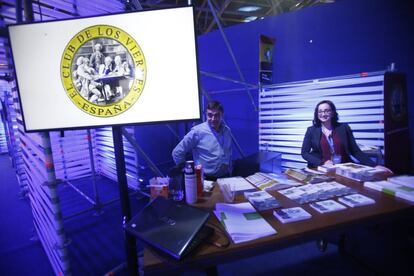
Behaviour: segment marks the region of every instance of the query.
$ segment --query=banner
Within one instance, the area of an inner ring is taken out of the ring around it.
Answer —
[[[272,84],[273,82],[273,52],[275,41],[275,39],[261,35],[260,34],[259,57],[259,63],[260,61],[259,70],[259,82],[262,84]]]

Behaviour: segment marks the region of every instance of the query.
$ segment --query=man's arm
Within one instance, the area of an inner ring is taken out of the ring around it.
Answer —
[[[188,152],[192,151],[195,146],[196,146],[197,140],[197,136],[196,132],[192,129],[189,133],[187,133],[177,146],[173,149],[172,154],[173,159],[176,165],[177,165],[181,164],[185,162],[185,157]]]

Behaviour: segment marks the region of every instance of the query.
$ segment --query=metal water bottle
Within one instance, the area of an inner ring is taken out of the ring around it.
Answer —
[[[190,160],[192,161],[186,161],[184,169],[185,185],[186,201],[188,204],[192,204],[196,202],[197,200],[197,187],[196,176],[195,172],[194,161]]]

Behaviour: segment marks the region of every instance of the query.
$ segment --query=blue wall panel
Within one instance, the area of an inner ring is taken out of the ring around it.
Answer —
[[[225,29],[225,33],[247,82],[254,84],[258,81],[258,61],[259,35],[263,34],[276,39],[274,58],[274,83],[278,83],[336,76],[372,71],[385,70],[391,62],[395,63],[398,71],[407,73],[410,118],[414,118],[414,92],[414,10],[407,5],[407,1],[399,0],[394,1],[380,0],[347,0],[328,5],[321,5],[249,23],[239,25]],[[245,91],[213,94],[213,98],[222,100],[225,105],[227,121],[245,152],[250,153],[257,150],[257,116]],[[216,31],[198,38],[199,62],[201,70],[222,75],[229,78],[240,79],[220,33]],[[241,85],[220,81],[204,76],[201,83],[206,91],[219,91],[232,88],[244,88]],[[410,120],[412,152],[414,152],[414,119]],[[252,93],[257,104],[257,91]]]

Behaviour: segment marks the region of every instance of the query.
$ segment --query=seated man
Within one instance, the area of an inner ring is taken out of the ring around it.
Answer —
[[[185,157],[188,152],[192,151],[194,161],[196,165],[201,165],[204,171],[205,180],[216,180],[217,178],[230,176],[232,167],[231,165],[232,159],[232,138],[230,129],[222,121],[224,110],[222,104],[216,101],[208,103],[206,115],[207,117],[207,121],[193,127],[173,150],[172,154],[174,161],[178,166],[185,162]]]

